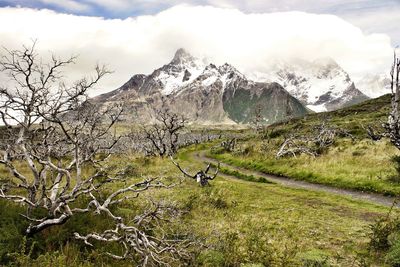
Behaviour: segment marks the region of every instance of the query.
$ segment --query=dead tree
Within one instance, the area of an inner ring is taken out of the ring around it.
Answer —
[[[90,210],[92,205],[96,213],[105,213],[115,222],[115,228],[106,230],[102,232],[94,232],[86,234],[75,233],[75,238],[82,241],[88,246],[93,247],[93,241],[99,241],[108,244],[118,244],[122,249],[123,253],[117,254],[108,252],[107,255],[118,260],[124,260],[128,259],[135,263],[136,266],[169,266],[169,263],[182,259],[189,259],[190,257],[187,248],[195,243],[193,239],[181,233],[177,236],[170,235],[158,237],[151,233],[158,230],[160,221],[169,221],[173,218],[178,218],[181,214],[180,210],[174,205],[162,201],[158,202],[150,201],[149,207],[128,222],[122,217],[117,216],[111,212],[110,207],[123,201],[130,198],[137,198],[140,193],[152,187],[156,187],[169,188],[174,185],[167,186],[155,180],[150,179],[119,190],[110,195],[104,202],[100,203],[94,198],[88,205],[86,210]],[[132,194],[126,195],[127,191]],[[165,230],[162,231],[165,235]]]
[[[391,143],[399,149],[400,149],[400,115],[399,111],[400,91],[400,60],[397,56],[395,51],[394,56],[393,63],[390,74],[391,76],[391,110],[388,119],[387,123],[383,124],[385,131],[386,136],[390,139]]]
[[[186,120],[183,116],[173,113],[168,110],[161,110],[157,112],[156,119],[156,123],[150,126],[144,128],[145,137],[149,143],[149,147],[147,149],[147,154],[154,155],[162,156],[172,155],[176,153],[178,148],[179,135],[180,131],[185,127]]]
[[[294,111],[293,106],[291,104],[289,94],[286,98],[285,112],[284,117],[285,115],[284,119],[286,119],[286,123],[290,122],[294,117],[295,112]]]
[[[255,106],[253,117],[251,121],[251,123],[253,126],[256,132],[257,133],[261,133],[261,132],[263,128],[262,121],[263,123],[262,106],[259,104]]]
[[[315,157],[318,155],[315,149],[311,147],[309,147],[309,139],[303,138],[296,136],[290,136],[286,138],[285,138],[284,142],[281,144],[279,150],[277,151],[276,158],[280,158],[288,156],[292,156],[295,157],[298,155],[303,154],[307,154],[311,156]]]
[[[173,163],[184,175],[184,176],[188,177],[192,179],[195,179],[197,183],[198,183],[203,187],[209,185],[209,181],[215,179],[219,172],[220,164],[219,162],[215,172],[212,176],[210,175],[208,175],[208,173],[211,167],[211,163],[210,165],[209,163],[204,171],[202,170],[198,171],[195,175],[192,175],[185,171],[178,163],[174,161],[172,157],[171,158],[171,159]]]
[[[372,126],[371,125],[367,125],[366,127],[362,125],[362,127],[366,132],[369,138],[374,141],[378,141],[385,137],[385,133],[379,132]]]
[[[263,139],[266,139],[268,144],[269,142],[270,144],[271,139],[273,139],[275,132],[276,124],[273,124],[265,128],[263,135]]]
[[[101,108],[89,102],[87,98],[87,91],[109,72],[106,68],[97,66],[93,77],[83,78],[69,85],[63,79],[62,68],[75,62],[75,57],[64,60],[53,57],[49,63],[45,64],[35,51],[35,43],[30,47],[24,47],[20,50],[6,50],[0,61],[0,70],[9,77],[12,82],[9,86],[0,88],[0,118],[5,126],[0,129],[0,151],[2,155],[0,166],[9,173],[0,176],[0,198],[25,206],[27,211],[21,215],[30,222],[26,230],[26,235],[32,235],[50,227],[63,224],[75,215],[90,212],[107,214],[115,223],[116,227],[101,234],[90,234],[86,236],[76,235],[78,239],[83,239],[88,243],[89,238],[97,238],[102,241],[117,241],[129,252],[120,258],[136,253],[139,262],[144,265],[151,259],[154,262],[161,262],[164,253],[172,253],[177,246],[162,238],[158,239],[144,231],[140,223],[125,223],[123,218],[114,214],[111,209],[126,199],[135,198],[142,192],[151,188],[169,187],[153,179],[147,180],[118,189],[110,194],[104,200],[104,195],[100,195],[101,189],[112,183],[125,180],[124,170],[114,169],[109,160],[119,138],[109,133],[123,112],[122,107],[116,106]],[[85,199],[90,199],[89,203],[85,203]]]
[[[350,137],[352,140],[354,137],[346,131],[337,127],[329,126],[325,120],[323,123],[315,127],[314,128],[314,132],[309,136],[289,135],[291,136],[286,137],[277,152],[276,157],[277,158],[288,156],[294,156],[302,154],[307,154],[314,157],[321,155],[327,148],[334,144],[337,136],[341,136]]]
[[[225,151],[230,152],[234,151],[235,148],[237,143],[237,138],[231,138],[231,139],[221,142],[221,146]]]
[[[88,194],[104,185],[112,178],[107,176],[101,163],[108,157],[96,157],[101,153],[107,154],[107,150],[117,142],[108,135],[108,130],[114,125],[122,111],[118,110],[95,111],[95,107],[86,101],[86,91],[91,88],[105,75],[109,73],[105,68],[97,67],[95,75],[91,78],[84,78],[69,86],[63,83],[61,71],[63,67],[74,62],[74,58],[60,60],[53,56],[52,61],[48,64],[44,64],[35,52],[34,45],[30,48],[26,47],[21,50],[6,50],[6,55],[2,57],[0,63],[1,71],[9,76],[13,83],[10,87],[0,89],[0,115],[4,125],[1,146],[3,157],[0,163],[11,174],[2,180],[0,190],[0,197],[12,201],[26,205],[28,210],[24,216],[31,222],[26,230],[27,234],[33,234],[51,226],[64,223],[74,214],[74,210],[70,206],[79,196]],[[92,165],[94,169],[93,173],[85,178],[82,174],[83,165]],[[32,211],[38,209],[44,209],[48,211],[48,215],[41,218],[35,218]],[[27,166],[29,173],[23,172],[21,165]],[[103,126],[102,121],[107,115],[109,121]]]

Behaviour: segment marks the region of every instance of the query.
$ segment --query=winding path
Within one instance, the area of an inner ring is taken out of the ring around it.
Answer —
[[[389,207],[392,206],[395,199],[395,197],[389,196],[385,196],[380,194],[358,191],[346,189],[337,188],[325,185],[306,182],[292,179],[287,177],[283,177],[264,173],[235,166],[221,162],[221,166],[233,170],[237,171],[246,175],[252,175],[258,177],[262,177],[270,181],[283,186],[293,188],[299,188],[309,190],[326,192],[342,196],[347,196],[356,199],[371,202],[375,204],[387,206]],[[214,164],[218,164],[217,160],[206,156],[204,151],[201,151],[192,153],[192,157],[198,160],[205,162],[210,162]],[[400,207],[400,203],[397,203],[395,206]]]

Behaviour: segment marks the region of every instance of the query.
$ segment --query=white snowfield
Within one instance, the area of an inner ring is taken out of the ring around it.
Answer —
[[[154,79],[162,84],[162,88],[161,93],[164,95],[169,95],[175,93],[180,93],[184,90],[193,86],[198,86],[200,85],[204,88],[210,87],[218,81],[222,83],[222,87],[225,88],[226,84],[234,77],[230,77],[232,72],[238,77],[244,78],[244,75],[232,66],[226,63],[221,66],[216,66],[213,64],[206,64],[205,60],[201,60],[192,56],[181,48],[176,54],[172,62],[159,69],[160,71],[158,75]],[[186,74],[190,76],[186,80],[185,78]]]
[[[201,75],[205,67],[205,63],[202,61],[189,55],[182,55],[180,59],[179,63],[175,65],[176,67],[176,71],[166,71],[162,70],[160,74],[156,79],[162,83],[163,87],[162,94],[168,95],[193,82],[197,77]],[[191,74],[188,80],[184,81],[186,70]]]

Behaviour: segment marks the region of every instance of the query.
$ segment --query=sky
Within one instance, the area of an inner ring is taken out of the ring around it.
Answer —
[[[218,64],[229,62],[244,72],[263,71],[274,58],[297,57],[311,60],[322,57],[332,57],[356,80],[366,75],[385,72],[390,65],[393,49],[400,44],[400,0],[326,0],[320,1],[298,0],[193,0],[189,1],[167,0],[41,0],[34,1],[21,0],[0,0],[0,46],[15,49],[36,40],[38,52],[45,57],[53,53],[62,57],[78,54],[78,61],[74,66],[66,70],[69,78],[75,79],[90,71],[96,63],[104,63],[114,72],[95,88],[93,95],[118,88],[135,73],[148,73],[171,60],[176,50],[181,47],[200,57],[205,57]]]

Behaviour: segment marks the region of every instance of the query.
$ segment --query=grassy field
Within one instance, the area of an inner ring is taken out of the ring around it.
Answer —
[[[167,224],[170,229],[184,233],[190,233],[203,242],[204,246],[193,250],[193,257],[190,266],[355,266],[365,260],[375,266],[384,266],[384,259],[380,254],[368,253],[369,225],[376,219],[387,212],[387,208],[325,193],[286,188],[273,184],[244,181],[242,176],[236,173],[236,177],[221,175],[208,187],[200,188],[194,181],[186,179],[179,185],[171,190],[160,190],[150,191],[142,196],[166,200],[177,204],[185,213],[179,220]],[[23,266],[129,266],[128,262],[113,261],[101,254],[106,248],[99,246],[94,250],[70,238],[74,231],[86,232],[92,227],[102,228],[106,222],[96,216],[78,217],[68,222],[63,226],[47,230],[32,239],[27,240],[25,249],[22,249],[22,231],[26,223],[18,214],[18,208],[2,202],[0,206],[1,217],[0,222],[0,259],[5,263]],[[132,156],[118,159],[118,164],[132,166],[132,177],[163,177],[168,180],[180,177],[180,173],[168,159],[136,157]],[[194,161],[191,156],[192,152],[211,147],[206,145],[199,145],[182,150],[178,158],[184,168],[192,172],[204,167],[203,163]],[[119,208],[119,212],[127,217],[132,216],[141,208],[144,198],[139,198],[128,203]]]
[[[398,154],[396,150],[387,140],[375,142],[365,139],[355,143],[347,139],[338,141],[334,147],[330,148],[328,152],[316,158],[306,155],[295,157],[276,159],[275,154],[282,139],[272,140],[268,145],[262,140],[255,140],[239,142],[239,151],[231,153],[208,153],[208,155],[221,161],[237,166],[272,174],[286,176],[294,179],[303,180],[314,183],[319,183],[341,188],[351,189],[379,193],[396,196],[400,193],[400,183],[395,181],[396,173],[391,157]]]
[[[328,193],[289,188],[270,183],[262,178],[241,173],[225,167],[221,169],[221,173],[208,187],[202,188],[194,181],[183,177],[169,159],[131,154],[113,158],[113,164],[120,166],[129,166],[129,183],[149,177],[161,177],[167,182],[183,181],[169,191],[164,189],[147,191],[138,198],[131,200],[115,209],[117,214],[132,220],[146,205],[148,198],[174,203],[183,213],[180,218],[160,224],[169,233],[178,233],[192,237],[203,244],[190,248],[192,257],[184,262],[172,262],[171,266],[283,266],[321,266],[399,266],[388,262],[387,251],[370,249],[371,225],[376,225],[375,221],[385,217],[389,208]],[[247,132],[247,137],[239,141],[233,152],[227,152],[219,147],[219,141],[187,147],[178,152],[177,161],[192,174],[205,167],[205,163],[197,161],[192,154],[206,150],[210,156],[237,166],[333,186],[393,195],[400,194],[400,184],[395,181],[396,173],[391,157],[399,153],[386,139],[375,143],[367,139],[361,124],[375,124],[378,118],[384,120],[387,110],[388,98],[384,97],[374,101],[369,101],[360,105],[331,113],[309,115],[305,118],[296,119],[267,128],[263,134],[257,135],[251,130],[240,131],[242,135]],[[118,248],[97,243],[91,248],[73,239],[73,232],[87,233],[96,229],[100,231],[110,225],[106,216],[76,216],[64,225],[51,228],[33,237],[26,238],[23,233],[28,223],[20,215],[24,208],[0,200],[0,265],[17,266],[133,266],[130,262],[113,260],[103,254],[108,250],[119,252]],[[324,118],[329,118],[329,122],[350,131],[357,139],[341,138],[320,157],[300,156],[296,158],[275,159],[276,150],[286,134],[293,131],[306,134]],[[113,184],[100,193],[105,195],[123,184]],[[390,235],[392,230],[383,227],[379,233]],[[400,240],[399,235],[391,235],[391,240]],[[400,223],[396,223],[393,229],[400,229]],[[8,175],[4,170],[0,170],[2,176]],[[398,215],[397,209],[393,212]]]
[[[369,226],[375,219],[387,212],[387,208],[319,192],[286,188],[273,184],[249,182],[240,180],[248,178],[234,172],[237,178],[222,175],[212,182],[212,187],[200,188],[194,181],[188,180],[174,190],[161,192],[162,198],[174,201],[191,211],[181,219],[184,229],[189,229],[198,236],[205,238],[206,248],[196,256],[195,263],[201,266],[241,266],[241,264],[259,264],[259,266],[315,266],[311,264],[327,264],[319,266],[347,266],[365,260],[379,266],[384,263],[378,255],[368,254],[367,249]],[[169,160],[153,159],[145,167],[147,174],[175,177],[180,175]],[[205,145],[188,148],[182,151],[179,157],[182,165],[190,172],[194,172],[203,167],[202,163],[194,162],[189,153],[205,149]]]
[[[261,134],[239,141],[234,152],[225,152],[222,148],[209,151],[208,155],[224,162],[238,166],[271,174],[287,176],[291,178],[343,188],[379,193],[396,196],[400,194],[400,185],[398,175],[395,169],[395,165],[392,161],[392,157],[399,154],[398,150],[385,139],[375,142],[368,138],[363,126],[380,124],[378,120],[384,121],[389,99],[385,96],[376,100],[371,100],[356,106],[333,112],[309,115],[307,118],[295,119],[288,122],[270,126]],[[287,133],[309,134],[315,126],[321,123],[324,119],[328,119],[328,124],[344,129],[353,134],[354,140],[347,138],[338,138],[333,145],[319,157],[304,155],[277,159],[276,154]]]

